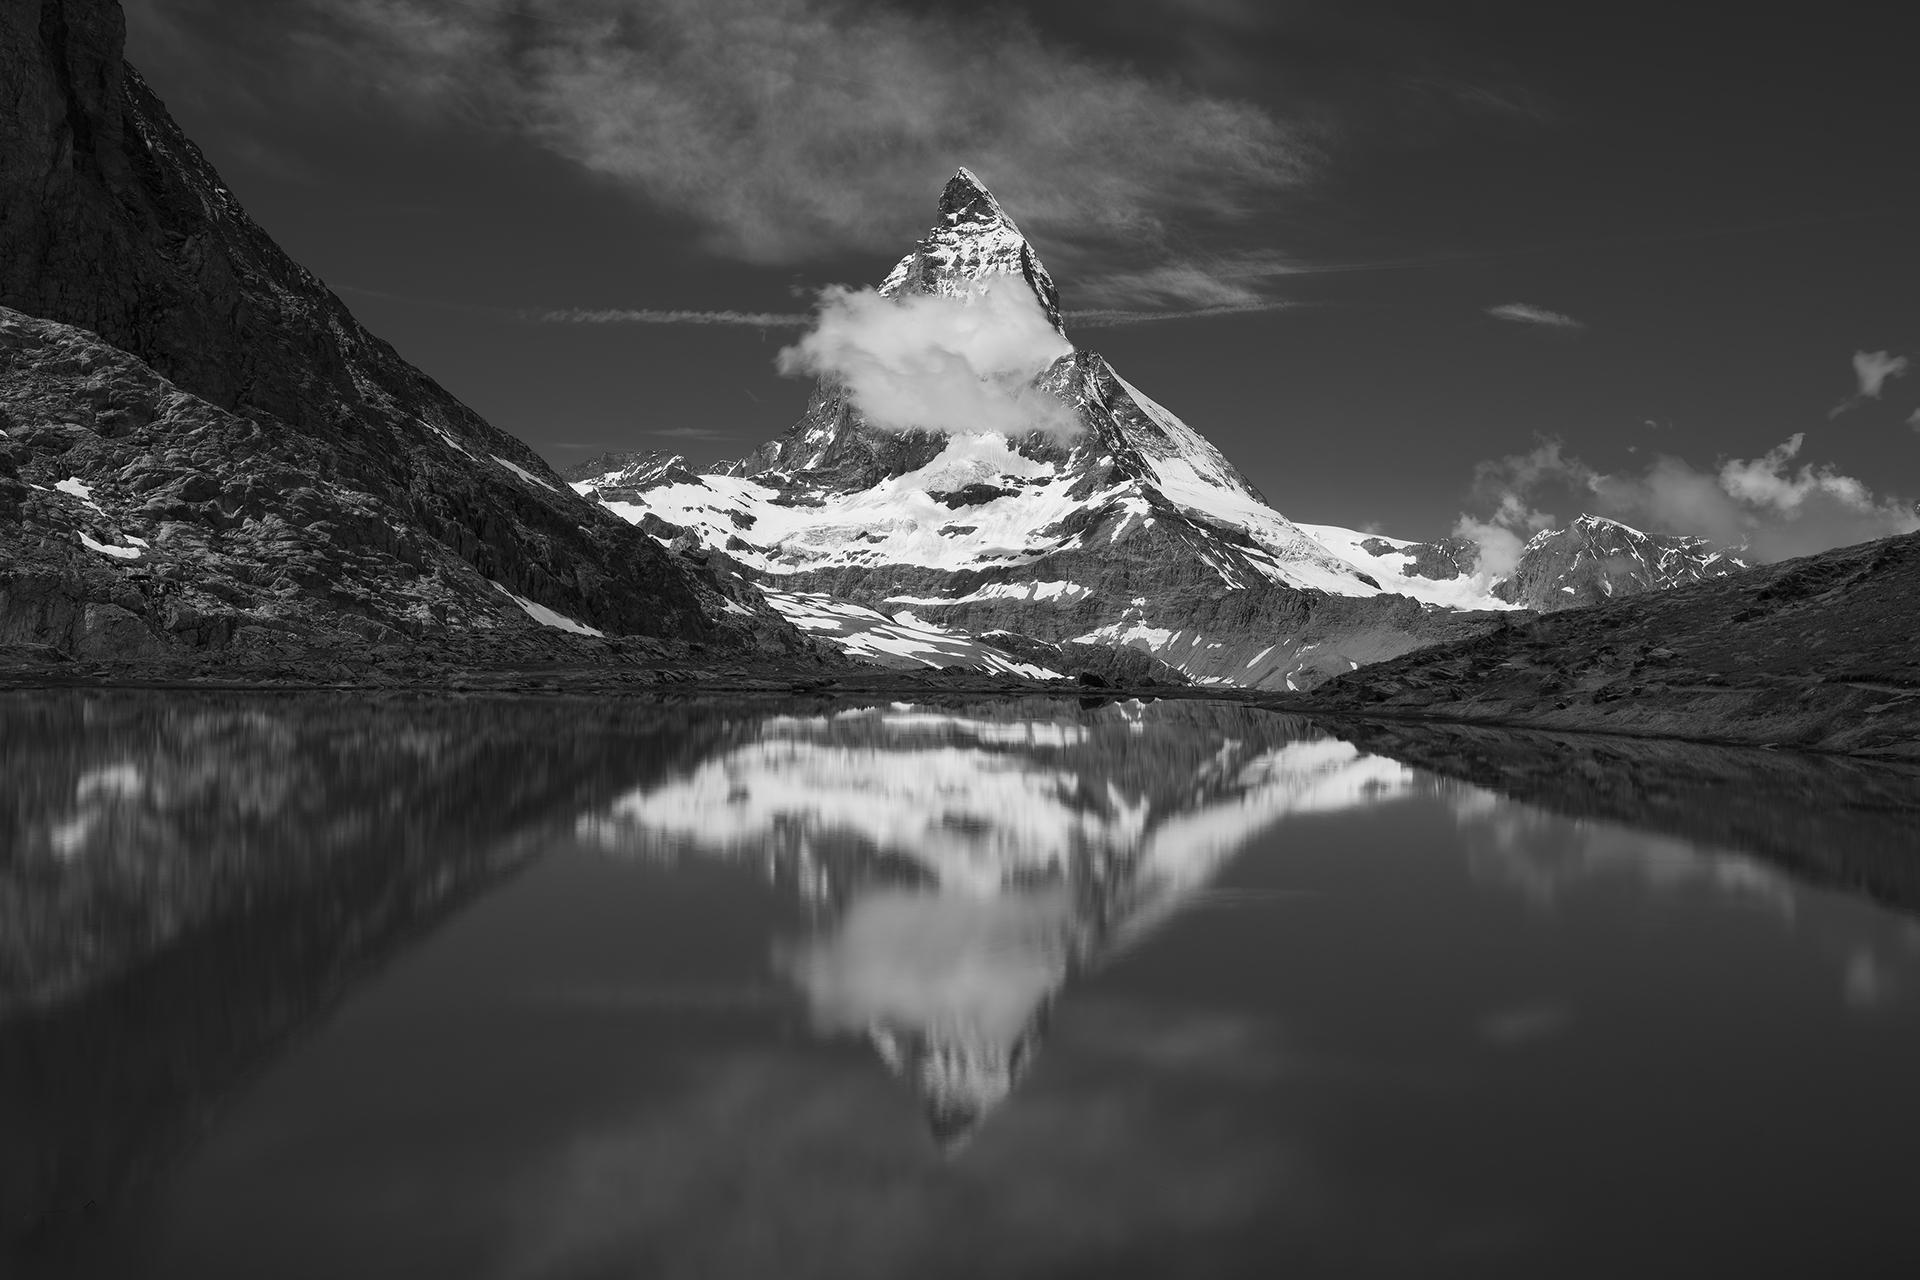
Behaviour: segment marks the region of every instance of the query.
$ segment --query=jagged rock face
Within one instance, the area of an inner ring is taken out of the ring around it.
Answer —
[[[1453,580],[1472,573],[1478,565],[1479,546],[1469,539],[1452,537],[1426,542],[1397,545],[1385,538],[1375,537],[1364,540],[1363,547],[1377,557],[1398,553],[1407,559],[1407,574],[1437,580]]]
[[[648,456],[576,481],[575,487],[664,538],[685,530],[769,584],[836,598],[977,635],[1002,631],[1057,644],[1140,647],[1190,677],[1224,683],[1306,686],[1331,674],[1477,625],[1384,590],[1380,582],[1277,513],[1211,442],[1130,384],[1095,352],[1077,351],[1055,360],[1034,385],[1068,407],[1082,429],[1072,437],[882,430],[869,423],[843,387],[823,381],[798,422],[752,455],[689,478],[681,460]],[[967,296],[980,280],[1019,275],[1056,329],[1061,328],[1057,290],[1022,235],[973,176],[962,169],[942,194],[940,219],[881,285],[881,293]]]
[[[1584,514],[1564,529],[1545,532],[1531,539],[1513,573],[1494,586],[1495,595],[1523,607],[1543,611],[1592,605],[1616,598],[1700,581],[1749,568],[1745,562],[1698,537],[1644,533],[1609,519]]]
[[[373,646],[429,640],[487,647],[504,657],[591,656],[589,628],[556,612],[527,608],[507,586],[413,522],[387,492],[339,473],[327,446],[298,432],[275,433],[179,389],[134,357],[77,328],[0,309],[0,637],[1,644],[88,658],[152,658],[207,649],[263,659],[329,652],[345,658]],[[685,635],[728,634],[705,620],[705,608],[726,609],[720,581],[695,579],[655,552],[627,577],[656,595],[662,628]],[[787,630],[734,603],[725,623],[739,643],[778,643]],[[534,541],[555,537],[554,519],[532,520],[548,508],[532,507],[513,537]],[[742,583],[735,593],[758,601],[758,591]]]
[[[321,599],[330,588],[318,578],[338,572],[350,596],[372,588],[354,561],[465,562],[468,577],[500,583],[513,594],[608,634],[666,637],[729,645],[748,639],[732,621],[717,626],[718,598],[640,532],[579,502],[547,465],[520,441],[491,426],[364,330],[318,279],[287,257],[247,215],[137,73],[123,62],[124,18],[113,0],[45,0],[0,11],[0,76],[11,97],[0,131],[0,306],[87,330],[146,365],[158,383],[124,369],[128,394],[78,384],[14,353],[10,377],[50,376],[27,395],[33,415],[5,426],[12,433],[82,421],[116,467],[114,484],[141,485],[142,504],[185,476],[179,472],[118,474],[135,461],[124,444],[138,431],[146,450],[167,449],[170,425],[220,423],[179,448],[212,470],[180,504],[223,502],[230,530],[276,509],[288,525],[332,521],[328,539],[344,560],[291,568],[289,582]],[[45,540],[38,527],[0,526],[10,557]],[[208,459],[211,439],[238,440],[250,431],[252,443],[217,466]],[[534,626],[503,594],[502,628]],[[112,598],[89,594],[47,606],[88,610]],[[358,612],[395,626],[395,618],[361,600]],[[57,401],[58,388],[111,401]],[[216,632],[167,631],[167,645]],[[767,614],[760,629],[786,635],[785,624]],[[310,510],[285,506],[302,489]],[[41,334],[58,348],[72,338]]]

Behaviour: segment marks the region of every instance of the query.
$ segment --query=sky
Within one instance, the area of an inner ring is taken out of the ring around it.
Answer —
[[[562,467],[606,450],[665,448],[704,462],[745,453],[798,418],[811,386],[800,361],[784,361],[825,289],[875,285],[932,221],[943,182],[964,164],[998,195],[1059,284],[1069,335],[1215,442],[1285,515],[1421,539],[1460,531],[1492,545],[1589,511],[1747,545],[1767,560],[1920,526],[1920,240],[1920,174],[1910,160],[1920,89],[1909,55],[1865,6],[1762,6],[1727,24],[1701,6],[1366,0],[1057,0],[1031,5],[922,0],[128,0],[129,54],[259,223],[409,360]]]

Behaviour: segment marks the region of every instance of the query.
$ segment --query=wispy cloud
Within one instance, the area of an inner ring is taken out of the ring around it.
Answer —
[[[1569,315],[1522,302],[1513,302],[1486,308],[1486,314],[1505,321],[1568,330],[1580,330],[1587,327],[1583,322]]]
[[[1159,292],[1176,307],[1225,306],[1221,281],[1178,249],[1272,209],[1276,200],[1310,181],[1326,127],[1236,99],[1214,96],[1044,36],[1017,14],[942,6],[886,6],[847,0],[293,0],[267,0],[240,19],[270,25],[277,47],[294,49],[315,93],[375,95],[416,117],[512,132],[694,223],[709,251],[747,261],[781,265],[892,244],[925,223],[937,187],[961,163],[979,171],[1061,274],[1089,282],[1117,264],[1168,263]],[[1126,307],[1118,292],[1082,297],[1095,306]]]
[[[1285,299],[1172,310],[1092,309],[1063,312],[1064,322],[1076,329],[1093,330],[1149,323],[1283,310],[1302,305]]]
[[[601,308],[511,307],[417,297],[341,284],[339,293],[519,323],[573,325],[674,325],[734,327],[763,330],[807,328],[817,320],[816,313],[612,307]],[[1198,307],[1171,305],[1155,308],[1092,308],[1064,312],[1063,319],[1075,328],[1090,330],[1128,325],[1280,310],[1307,304],[1287,300],[1252,300]]]
[[[1836,404],[1828,412],[1828,418],[1833,419],[1872,400],[1878,400],[1888,382],[1905,374],[1909,367],[1909,359],[1882,351],[1856,351],[1851,359],[1857,386],[1856,392]]]
[[[1481,463],[1476,472],[1476,492],[1492,512],[1486,517],[1463,516],[1457,534],[1474,538],[1495,560],[1513,555],[1522,535],[1556,523],[1543,508],[1552,502],[1572,514],[1587,511],[1619,518],[1652,531],[1697,535],[1724,546],[1742,546],[1753,560],[1768,562],[1920,529],[1920,515],[1906,499],[1875,494],[1867,484],[1828,465],[1801,462],[1806,435],[1798,433],[1756,458],[1727,460],[1707,469],[1673,456],[1659,456],[1639,472],[1603,472],[1567,453],[1559,441],[1543,440],[1531,451]]]
[[[734,434],[724,430],[713,428],[689,427],[673,427],[643,431],[646,436],[658,438],[705,440],[727,438]]]

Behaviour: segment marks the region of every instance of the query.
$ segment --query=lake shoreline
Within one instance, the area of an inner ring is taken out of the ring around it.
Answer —
[[[175,664],[68,663],[0,666],[0,693],[73,689],[167,692],[355,693],[421,696],[466,695],[582,697],[802,697],[826,700],[880,698],[903,700],[1066,698],[1218,701],[1313,717],[1330,725],[1455,727],[1755,749],[1896,762],[1920,762],[1920,690],[1895,694],[1870,713],[1830,707],[1779,714],[1779,701],[1765,685],[1734,686],[1706,691],[1706,699],[1616,698],[1531,709],[1500,698],[1451,701],[1433,706],[1367,704],[1345,687],[1289,692],[1206,685],[1083,683],[1077,678],[1035,680],[975,671],[910,671],[876,668],[803,670],[730,664],[726,667],[631,665],[423,669],[426,664],[310,672],[289,664],[224,672]]]

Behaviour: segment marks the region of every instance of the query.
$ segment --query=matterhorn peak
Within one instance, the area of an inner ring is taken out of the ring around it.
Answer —
[[[1018,275],[1030,286],[1053,328],[1064,336],[1057,288],[1028,241],[983,183],[968,168],[961,167],[947,183],[939,200],[940,220],[895,267],[878,290],[887,297],[921,294],[963,296],[995,276]]]
[[[969,169],[961,166],[945,186],[939,202],[939,211],[949,224],[963,220],[1002,222],[1017,232],[1017,228],[1006,214],[990,191]]]

